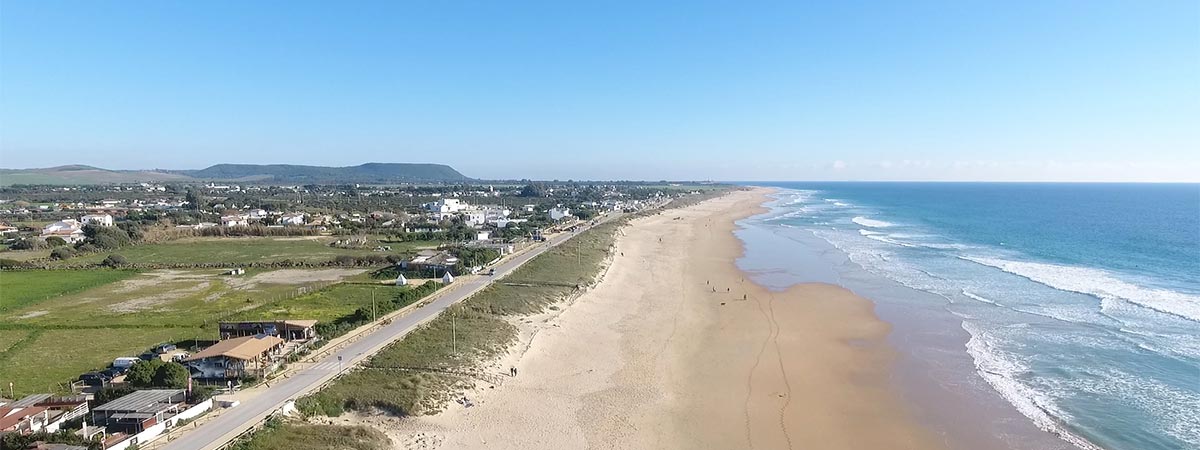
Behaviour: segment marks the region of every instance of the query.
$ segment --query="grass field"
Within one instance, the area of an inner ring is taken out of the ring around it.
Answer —
[[[0,329],[0,358],[3,357],[4,352],[8,351],[11,347],[27,337],[32,332],[29,330],[20,329],[6,330]]]
[[[159,343],[191,339],[217,339],[216,323],[239,314],[261,318],[310,318],[328,320],[353,313],[358,308],[371,305],[370,286],[352,284],[327,286],[347,279],[364,278],[364,269],[329,268],[317,269],[250,270],[238,277],[226,276],[219,270],[156,270],[137,273],[105,270],[23,272],[4,272],[2,276],[16,275],[26,283],[40,282],[37,286],[54,286],[53,280],[37,276],[69,277],[78,275],[126,273],[127,278],[23,306],[0,314],[0,383],[14,382],[20,392],[62,392],[66,382],[87,371],[104,367],[117,356],[135,356]],[[396,293],[397,287],[381,285],[378,294],[381,301]],[[8,291],[10,278],[4,278],[3,290]]]
[[[90,370],[104,368],[117,356],[136,356],[156,344],[192,338],[204,332],[194,328],[97,328],[93,329],[49,329],[28,331],[35,334],[17,350],[0,353],[0,385],[6,386],[13,381],[17,396],[42,392],[62,392],[66,390],[65,383]]]
[[[0,271],[0,313],[39,303],[55,297],[78,292],[122,280],[134,276],[137,272],[118,270],[92,270],[75,272],[25,271]]]
[[[314,269],[249,270],[245,275],[235,277],[222,275],[222,271],[213,269],[145,271],[119,282],[49,299],[0,313],[0,325],[7,323],[25,326],[156,326],[197,327],[211,325],[222,318],[268,305],[283,304],[309,290],[359,274],[363,269]],[[104,273],[109,271],[86,270],[65,272],[55,271],[21,273],[67,276],[82,274]]]
[[[337,238],[329,237],[237,237],[233,238],[192,238],[155,244],[136,245],[111,252],[124,256],[129,263],[150,264],[201,263],[227,264],[232,266],[254,262],[260,263],[284,261],[284,260],[314,263],[328,261],[340,256],[384,255],[412,251],[416,249],[437,246],[437,242],[419,242],[389,243],[392,252],[375,252],[371,249],[345,249],[328,246]],[[55,264],[98,264],[110,253],[98,253],[65,260]]]
[[[372,296],[374,292],[376,303],[380,305],[396,295],[398,291],[410,288],[390,285],[340,284],[293,299],[268,303],[254,309],[231,316],[228,320],[295,319],[313,319],[321,321],[331,321],[352,313],[359,308],[371,309],[372,303]]]
[[[276,421],[269,421],[262,429],[254,433],[252,438],[236,443],[229,450],[325,450],[329,449],[346,450],[383,450],[391,447],[389,439],[383,434],[371,428],[358,426],[316,425],[280,423]]]

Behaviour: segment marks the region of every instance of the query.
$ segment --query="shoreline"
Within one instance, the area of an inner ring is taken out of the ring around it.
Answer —
[[[1061,433],[1070,433],[1068,424],[1060,424],[1061,430],[1045,429],[1021,411],[980,373],[977,363],[967,349],[972,335],[964,329],[963,320],[948,309],[946,299],[870,272],[851,260],[845,251],[818,236],[770,223],[771,213],[745,220],[739,235],[752,249],[747,257],[739,260],[739,265],[757,280],[775,288],[815,281],[838,284],[873,302],[876,316],[893,326],[888,341],[900,355],[893,367],[893,382],[919,421],[936,430],[954,448],[992,449],[1023,448],[1042,450],[1077,450],[1081,448],[1098,448],[1089,442],[1077,447],[1070,438],[1082,439],[1074,435],[1063,437]],[[778,269],[782,253],[793,263]],[[779,209],[768,202],[770,213]]]
[[[750,448],[946,448],[939,438],[916,420],[890,382],[897,353],[887,343],[890,326],[875,316],[873,303],[835,285],[809,283],[776,293],[754,283],[735,263],[745,252],[744,244],[734,233],[738,221],[766,211],[767,190],[754,189],[637,219],[621,231],[606,275],[599,284],[560,310],[516,319],[522,329],[521,340],[500,363],[515,366],[519,375],[500,385],[470,393],[477,406],[466,409],[453,404],[440,414],[400,419],[372,416],[347,417],[338,421],[372,424],[387,432],[398,448]]]

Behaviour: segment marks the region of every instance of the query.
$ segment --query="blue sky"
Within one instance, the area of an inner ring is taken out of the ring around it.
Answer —
[[[0,4],[0,167],[41,167],[77,163],[112,168],[200,168],[220,162],[353,165],[365,162],[445,162],[474,177],[563,179],[918,180],[1200,180],[1200,3],[1194,1],[878,2],[665,2],[654,6],[643,2],[237,2],[233,1],[27,2],[4,0]]]

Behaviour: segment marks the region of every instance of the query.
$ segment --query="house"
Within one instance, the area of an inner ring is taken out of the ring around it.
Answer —
[[[548,211],[549,215],[552,220],[558,221],[570,216],[570,212],[569,208],[558,206],[558,207],[552,208]]]
[[[400,265],[402,269],[417,271],[432,270],[436,272],[448,269],[458,264],[459,260],[447,251],[440,251],[425,250],[418,252],[418,256],[408,261],[402,261]]]
[[[535,212],[536,207],[537,206],[532,204],[528,204],[523,206],[523,211],[529,213]]]
[[[237,276],[244,275],[245,273],[245,269],[243,268],[232,268],[234,269],[229,269],[224,272],[224,275],[233,276]]]
[[[262,377],[274,370],[277,366],[275,359],[285,341],[277,336],[261,335],[254,335],[223,340],[185,359],[184,363],[195,378],[241,379],[250,376]]]
[[[98,204],[103,206],[107,208],[111,208],[117,206],[122,202],[120,200],[112,199],[103,199]]]
[[[490,234],[488,231],[480,231],[476,233],[476,240],[479,241],[485,241],[489,240]]]
[[[454,278],[450,271],[447,270],[444,274],[442,278],[442,283],[445,285],[451,284],[454,280]]]
[[[248,219],[261,219],[266,217],[270,214],[268,212],[262,209],[251,209],[247,214]]]
[[[152,389],[137,391],[99,406],[92,411],[92,422],[98,425],[104,426],[110,430],[133,434],[139,433],[160,423],[185,410],[186,391],[182,389]]]
[[[478,226],[486,223],[487,215],[485,211],[473,211],[465,213],[462,217],[464,224],[471,226]]]
[[[30,434],[46,430],[46,426],[50,420],[48,409],[44,407],[28,406],[29,407],[5,405],[0,408],[0,434],[12,433],[25,434]]]
[[[441,214],[450,214],[457,213],[465,209],[468,205],[462,202],[458,199],[441,199],[435,202],[428,203],[424,205],[428,211]]]
[[[247,226],[248,224],[248,220],[239,215],[231,215],[227,216],[222,216],[220,220],[221,220],[221,225],[228,227]]]
[[[221,339],[228,339],[242,337],[262,335],[275,336],[288,341],[314,339],[317,335],[315,329],[318,320],[280,320],[277,321],[219,322],[219,330]]]
[[[87,396],[56,396],[47,393],[43,394],[33,394],[3,406],[10,408],[24,408],[27,413],[32,413],[29,425],[36,425],[32,422],[40,417],[44,418],[40,430],[35,429],[34,431],[45,431],[49,433],[57,432],[63,424],[77,418],[86,416],[89,410]],[[0,428],[0,433],[5,432]]]
[[[506,228],[510,224],[518,224],[523,223],[529,221],[526,219],[513,219],[504,218],[500,219],[490,220],[488,223],[492,224],[499,228]]]
[[[100,214],[98,215],[83,215],[80,220],[83,224],[89,224],[99,226],[104,226],[108,227],[114,224],[112,215],[106,214]]]
[[[41,238],[44,239],[51,237],[59,237],[63,239],[68,243],[76,243],[82,241],[85,237],[81,224],[77,221],[73,219],[68,219],[56,222],[45,226],[42,231]]]
[[[0,224],[0,235],[6,235],[12,233],[16,233],[20,230],[18,228],[7,224]]]
[[[285,214],[280,218],[279,223],[283,225],[288,225],[301,226],[305,225],[305,218],[304,214],[300,213],[295,213],[293,214]]]
[[[399,274],[395,281],[395,285],[398,286],[404,286],[408,284],[408,280],[402,275],[404,274]]]

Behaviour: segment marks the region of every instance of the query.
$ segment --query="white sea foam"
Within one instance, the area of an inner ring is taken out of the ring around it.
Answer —
[[[1097,269],[1041,263],[1014,261],[992,258],[960,256],[961,259],[996,268],[1034,281],[1059,290],[1074,292],[1091,295],[1100,299],[1113,298],[1126,300],[1146,308],[1200,322],[1200,297],[1170,290],[1143,287],[1117,279],[1108,272]]]
[[[1050,397],[1018,381],[1016,377],[1029,371],[1018,356],[998,348],[991,343],[989,335],[968,321],[963,321],[962,327],[971,336],[966,344],[967,351],[972,356],[978,373],[987,382],[1005,399],[1040,428],[1054,434],[1084,450],[1103,450],[1060,426],[1061,420],[1050,412],[1058,410]]]
[[[852,223],[853,222],[859,225],[874,228],[884,228],[894,226],[894,224],[892,223],[880,220],[872,219],[862,216],[857,216],[852,219]]]
[[[962,294],[967,297],[978,301],[994,305],[1003,306],[993,300],[986,298],[965,290],[961,290]]]

